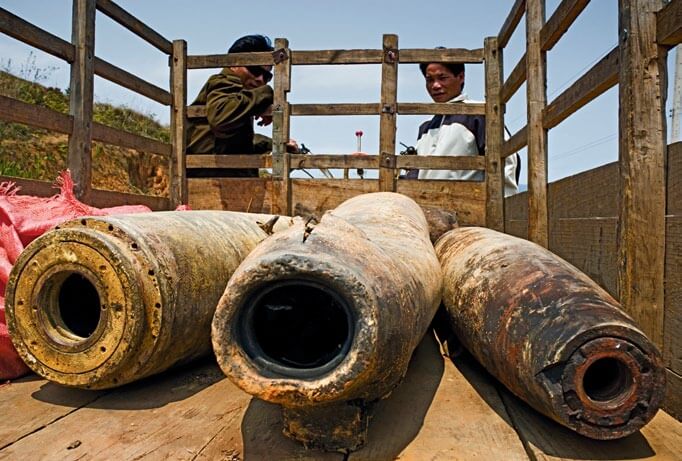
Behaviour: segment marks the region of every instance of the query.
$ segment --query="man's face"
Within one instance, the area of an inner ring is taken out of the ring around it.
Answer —
[[[436,63],[432,63],[427,66],[425,73],[426,88],[429,94],[435,102],[446,102],[460,95],[462,86],[464,82],[464,72],[455,75],[446,67],[441,64]]]
[[[272,66],[244,66],[242,67],[232,68],[239,76],[245,88],[250,89],[254,89],[266,85],[272,78]]]

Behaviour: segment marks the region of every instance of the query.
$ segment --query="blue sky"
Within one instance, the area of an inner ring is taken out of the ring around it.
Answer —
[[[398,34],[400,48],[432,48],[438,46],[457,48],[481,48],[485,37],[497,35],[514,1],[499,0],[453,1],[436,3],[346,0],[342,2],[301,0],[283,3],[267,0],[252,3],[214,0],[118,0],[117,3],[168,39],[186,39],[189,54],[215,54],[224,52],[237,37],[251,33],[287,38],[293,50],[381,48],[382,34]],[[614,87],[549,132],[549,179],[554,180],[617,160],[618,128],[617,98],[619,89]],[[617,44],[617,0],[598,0],[590,3],[571,29],[548,55],[548,101],[552,100]],[[293,67],[291,103],[378,102],[380,94],[380,65]],[[167,57],[101,13],[97,13],[96,55],[163,88],[168,88]],[[351,153],[356,147],[355,130],[363,130],[363,151],[377,153],[379,117],[293,117],[291,136],[317,153]],[[27,69],[42,70],[42,84],[64,88],[68,87],[68,67],[59,60],[25,45],[3,34],[0,38],[0,64],[18,74]],[[1,7],[68,41],[71,33],[71,0],[0,0]],[[169,118],[169,109],[97,77],[95,84],[95,98],[100,101],[122,104],[155,116],[165,124]],[[397,96],[400,102],[429,102],[418,67],[414,65],[400,65]],[[525,125],[525,84],[507,105],[506,124],[512,134]],[[525,22],[522,21],[504,52],[505,76],[509,74],[524,52]],[[484,100],[483,65],[467,65],[465,91],[471,99]],[[414,145],[418,125],[426,116],[398,116],[397,141]],[[189,74],[188,100],[192,101],[212,70],[191,70]],[[547,0],[547,18],[554,11],[560,0]],[[673,80],[674,52],[668,58],[669,82]],[[670,93],[666,113],[670,123]],[[524,162],[521,182],[525,183],[526,170]]]

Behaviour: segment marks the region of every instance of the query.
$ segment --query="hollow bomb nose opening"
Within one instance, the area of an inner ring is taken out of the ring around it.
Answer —
[[[80,340],[89,338],[96,330],[100,321],[101,309],[101,303],[99,294],[96,288],[88,278],[77,272],[68,271],[56,274],[49,279],[41,291],[39,304],[47,307],[46,312],[48,334],[59,339]]]
[[[353,335],[353,326],[352,315],[347,303],[334,291],[318,283],[302,280],[291,280],[271,285],[255,294],[245,306],[239,326],[241,331],[242,346],[250,357],[263,368],[280,375],[296,377],[311,377],[320,375],[330,370],[343,360],[350,347]]]
[[[590,365],[585,372],[583,379],[583,388],[587,396],[593,401],[599,403],[605,403],[613,401],[627,395],[634,384],[632,373],[626,364],[616,358],[608,357],[597,360]]]

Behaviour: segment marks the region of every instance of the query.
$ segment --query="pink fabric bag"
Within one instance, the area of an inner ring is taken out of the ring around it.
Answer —
[[[22,250],[33,240],[60,223],[86,215],[92,216],[129,213],[150,212],[149,208],[143,205],[131,205],[100,209],[86,205],[78,200],[73,193],[73,181],[68,171],[60,173],[55,185],[61,190],[58,194],[48,198],[16,194],[19,189],[14,183],[0,183],[0,380],[14,379],[28,373],[29,369],[23,362],[12,345],[7,328],[5,316],[5,290],[11,269]]]

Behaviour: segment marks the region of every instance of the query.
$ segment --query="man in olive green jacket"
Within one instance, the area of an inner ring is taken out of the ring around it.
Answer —
[[[187,154],[224,154],[228,155],[247,154],[261,154],[272,150],[271,138],[254,133],[253,123],[255,119],[259,119],[259,125],[266,126],[272,122],[271,112],[273,100],[273,89],[266,84],[272,79],[272,66],[236,66],[224,68],[220,73],[210,77],[192,105],[206,106],[206,117],[189,119],[187,131]],[[250,35],[238,39],[230,48],[228,53],[273,51],[270,39],[261,35]],[[258,169],[218,169],[201,168],[187,170],[188,177],[258,177]]]

